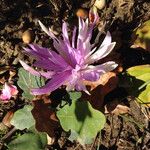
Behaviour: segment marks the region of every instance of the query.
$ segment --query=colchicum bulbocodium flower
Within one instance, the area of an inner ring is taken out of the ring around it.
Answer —
[[[62,26],[62,37],[58,38],[48,29],[39,21],[39,23],[43,31],[45,31],[53,40],[53,44],[55,51],[51,49],[46,48],[31,44],[28,46],[31,48],[25,48],[25,51],[34,56],[36,60],[34,64],[35,67],[41,68],[47,71],[37,71],[22,61],[20,61],[23,67],[31,73],[38,76],[42,76],[48,79],[47,83],[43,87],[34,89],[31,90],[32,94],[37,95],[45,94],[53,91],[63,85],[66,85],[66,90],[68,91],[72,90],[83,91],[88,92],[85,85],[84,86],[84,81],[95,81],[99,79],[101,75],[114,69],[118,66],[114,61],[109,61],[105,63],[97,65],[92,65],[97,61],[107,56],[113,49],[116,43],[112,41],[110,33],[108,31],[100,47],[96,47],[97,42],[99,38],[100,34],[97,35],[96,39],[94,44],[91,44],[90,41],[92,37],[92,32],[95,25],[99,16],[95,15],[92,24],[87,18],[85,22],[83,19],[79,18],[79,22],[78,33],[77,32],[77,27],[75,27],[72,33],[72,38],[70,41],[67,29],[67,24],[65,21]]]

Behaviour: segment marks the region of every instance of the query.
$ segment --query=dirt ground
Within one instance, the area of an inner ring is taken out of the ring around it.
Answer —
[[[21,66],[18,61],[20,59],[32,62],[32,58],[25,56],[22,47],[27,46],[22,40],[22,35],[26,30],[30,30],[32,37],[31,41],[43,46],[50,47],[52,42],[50,38],[40,29],[37,20],[41,20],[43,24],[50,27],[59,35],[61,32],[61,27],[63,19],[71,25],[77,25],[77,21],[76,12],[78,8],[83,8],[89,11],[90,7],[93,5],[94,1],[84,0],[33,0],[35,1],[27,0],[0,0],[0,55],[0,82],[3,83],[3,77],[6,79],[10,70],[16,72],[17,68]],[[149,120],[150,114],[149,109],[142,106],[132,97],[126,97],[126,92],[122,89],[117,88],[105,97],[105,104],[113,103],[117,100],[124,105],[129,107],[130,109],[129,113],[125,115],[120,115],[106,114],[107,120],[105,127],[92,145],[89,145],[84,148],[76,142],[72,143],[63,138],[60,138],[57,143],[49,147],[49,149],[75,150],[83,150],[81,149],[94,150],[98,149],[101,150],[146,150],[150,149],[150,124]],[[131,36],[133,31],[137,26],[150,18],[150,0],[107,0],[107,3],[104,9],[98,11],[101,22],[106,22],[105,30],[109,30],[112,34],[113,40],[117,42],[115,50],[118,53],[123,69],[138,65],[146,64],[150,64],[150,53],[142,50],[143,49],[134,49],[130,48],[131,44]],[[20,100],[16,103],[12,101],[6,104],[0,103],[0,121],[7,111],[13,108],[21,108],[25,101]],[[17,83],[17,75],[13,82]]]

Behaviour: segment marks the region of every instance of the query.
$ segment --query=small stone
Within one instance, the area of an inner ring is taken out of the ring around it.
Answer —
[[[80,18],[84,19],[88,18],[88,11],[82,8],[79,8],[76,12],[77,17],[82,17]]]
[[[30,29],[26,30],[24,33],[23,31],[22,38],[22,39],[25,44],[29,44],[29,43],[33,42],[35,37],[33,31]]]
[[[96,0],[94,4],[94,6],[98,8],[100,10],[101,10],[105,7],[106,3],[106,0]]]

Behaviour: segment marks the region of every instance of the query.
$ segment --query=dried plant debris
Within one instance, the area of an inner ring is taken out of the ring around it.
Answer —
[[[108,119],[102,135],[102,145],[104,145],[100,147],[115,147],[120,150],[125,149],[133,149],[133,147],[137,147],[135,148],[137,149],[141,147],[147,149],[149,148],[148,142],[150,139],[150,134],[148,130],[144,130],[148,128],[148,118],[144,115],[146,114],[142,112],[139,104],[138,104],[132,99],[130,102],[130,112],[127,114],[122,115],[120,114],[119,116],[113,115],[112,114],[108,115]],[[139,112],[138,114],[136,113]],[[137,146],[136,144],[137,142]]]

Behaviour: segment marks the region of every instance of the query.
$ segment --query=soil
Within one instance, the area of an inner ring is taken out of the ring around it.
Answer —
[[[27,61],[31,63],[33,61],[31,57],[26,56],[23,51],[23,47],[28,46],[22,40],[23,33],[27,30],[31,30],[32,37],[31,42],[47,47],[50,47],[52,42],[50,38],[41,30],[38,24],[38,19],[46,26],[52,28],[57,35],[61,34],[61,27],[63,19],[71,25],[77,25],[77,20],[76,13],[77,9],[82,8],[86,9],[88,12],[95,0],[90,1],[88,0],[36,0],[32,1],[28,0],[1,0],[0,3],[1,8],[0,11],[0,81],[3,84],[5,80],[10,79],[10,72],[14,72],[15,74],[12,82],[16,83],[18,78],[16,74],[20,66],[19,59]],[[125,115],[106,114],[107,120],[105,127],[99,135],[95,138],[95,142],[91,145],[83,146],[76,142],[72,143],[63,137],[59,138],[57,143],[49,147],[49,149],[80,150],[84,149],[91,150],[97,150],[95,149],[104,150],[146,150],[150,149],[150,127],[149,116],[150,118],[149,108],[142,106],[132,97],[126,97],[126,91],[120,92],[120,89],[116,89],[105,97],[105,104],[109,103],[113,104],[116,99],[124,105],[129,107],[130,109],[129,113]],[[131,36],[134,29],[139,25],[150,18],[150,4],[149,0],[107,0],[106,8],[98,11],[101,22],[106,22],[105,30],[108,30],[112,33],[113,41],[118,42],[115,50],[119,55],[119,61],[124,70],[132,66],[146,64],[150,64],[150,53],[140,49],[134,49],[130,48],[131,44]],[[6,104],[0,103],[0,119],[1,121],[8,110],[12,109],[17,109],[22,107],[26,102],[21,99],[21,95],[19,95],[19,101],[15,102],[13,100]]]

